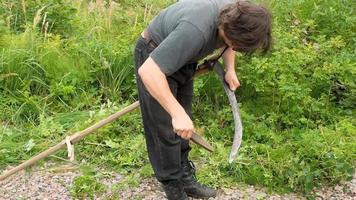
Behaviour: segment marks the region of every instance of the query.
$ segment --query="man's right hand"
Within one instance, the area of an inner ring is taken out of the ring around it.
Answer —
[[[174,96],[171,91],[165,75],[150,56],[138,70],[138,73],[146,88],[149,92],[162,106],[170,115],[172,118],[172,124],[174,132],[178,135],[184,139],[188,139],[191,137],[194,130],[193,122]]]
[[[184,112],[182,113],[181,113],[172,117],[172,121],[173,131],[182,138],[187,140],[190,139],[194,131],[194,126],[192,121],[188,115]]]

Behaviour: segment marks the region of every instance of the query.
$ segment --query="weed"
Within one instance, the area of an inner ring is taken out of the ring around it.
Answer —
[[[88,198],[91,199],[95,199],[95,195],[98,194],[103,193],[105,190],[105,186],[98,181],[95,177],[87,175],[82,175],[84,176],[79,176],[74,179],[73,186],[70,191],[72,196],[79,199],[84,199]]]
[[[333,184],[350,178],[354,172],[355,154],[355,101],[355,18],[352,1],[335,1],[307,0],[285,1],[276,0],[268,2],[274,17],[273,35],[275,42],[272,51],[265,55],[256,54],[247,57],[237,54],[237,73],[242,86],[237,92],[244,129],[243,141],[236,162],[227,165],[227,157],[232,141],[233,121],[227,98],[215,74],[211,74],[200,77],[195,81],[194,118],[195,125],[215,147],[216,152],[211,155],[193,144],[191,158],[199,165],[198,176],[203,182],[214,186],[227,187],[243,183],[265,186],[272,191],[284,192],[295,191],[308,195],[313,188]],[[82,129],[131,103],[137,99],[132,54],[137,37],[159,10],[174,2],[169,0],[119,1],[70,1],[62,0],[18,1],[4,0],[0,5],[0,167],[17,164],[61,141],[64,137]],[[76,159],[86,162],[89,166],[102,168],[124,174],[127,178],[115,187],[123,189],[126,182],[136,187],[140,178],[150,177],[153,173],[148,161],[140,115],[137,111],[122,117],[115,122],[97,131],[76,144]],[[75,180],[72,195],[77,198],[94,198],[95,194],[105,190],[97,173],[89,168],[85,174]],[[65,151],[59,151],[59,156],[65,157]]]

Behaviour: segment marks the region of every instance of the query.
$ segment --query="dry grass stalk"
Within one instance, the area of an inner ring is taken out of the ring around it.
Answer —
[[[96,5],[94,2],[89,2],[89,3],[87,7],[87,12],[88,14],[94,12]]]
[[[47,12],[45,12],[42,22],[42,24],[41,31],[44,32],[44,28],[46,21],[47,16]]]
[[[153,5],[151,4],[148,10],[147,14],[147,18],[151,18],[151,13]]]
[[[146,23],[149,18],[150,18],[152,10],[153,5],[151,4],[148,8],[148,4],[146,2],[145,6],[144,15],[144,23]]]
[[[47,37],[48,29],[48,25],[49,25],[48,21],[47,21],[44,28],[44,32],[45,36],[44,34],[44,39],[48,38]]]
[[[21,2],[22,6],[23,14],[24,12],[25,21],[27,21],[27,16],[26,5],[25,0],[22,0]]]
[[[136,27],[138,22],[138,14],[135,15],[134,27]]]
[[[105,2],[102,0],[96,0],[96,7],[98,11],[98,12],[102,17],[105,13]]]
[[[42,11],[47,7],[45,6],[43,7],[37,11],[35,16],[33,20],[33,28],[35,29],[39,22],[40,22],[41,18]]]
[[[0,74],[0,80],[3,79],[14,76],[18,76],[18,74],[16,73],[8,73],[4,74]]]
[[[6,17],[5,22],[7,28],[10,28],[11,24],[11,16],[7,16],[9,17]]]
[[[144,22],[146,22],[147,12],[147,3],[145,4],[144,17]]]
[[[108,21],[108,26],[109,30],[111,28],[112,18],[114,12],[116,8],[117,4],[115,1],[110,0],[109,4],[108,15],[107,19]]]
[[[14,8],[14,3],[9,3],[1,2],[0,7],[1,7],[5,10],[8,10],[9,12],[8,16],[6,16],[5,21],[6,27],[10,28],[11,26],[11,21],[13,16],[12,11],[13,6]]]

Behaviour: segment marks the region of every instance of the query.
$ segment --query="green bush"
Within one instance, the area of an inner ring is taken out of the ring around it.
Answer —
[[[243,86],[237,91],[244,128],[243,142],[236,162],[230,165],[226,161],[232,139],[233,120],[226,96],[215,74],[200,77],[195,80],[194,116],[196,125],[215,146],[217,151],[210,155],[198,148],[193,147],[192,158],[202,165],[198,175],[202,181],[211,185],[228,187],[241,182],[263,186],[278,192],[300,192],[309,195],[313,188],[333,184],[350,178],[354,172],[356,142],[354,117],[356,104],[355,63],[355,29],[356,19],[352,1],[339,1],[307,0],[285,1],[275,0],[268,2],[274,17],[273,29],[274,43],[273,50],[265,55],[255,54],[251,56],[237,55],[237,74]],[[68,1],[64,0],[16,1],[7,0],[0,3],[0,120],[1,127],[0,146],[0,166],[19,163],[61,140],[64,136],[79,130],[100,119],[137,99],[132,54],[136,38],[157,12],[174,1],[165,0],[123,1]],[[128,177],[129,182],[138,183],[132,180],[140,176],[147,177],[151,174],[143,142],[142,127],[139,113],[124,117],[75,145],[80,149],[76,159],[86,160],[92,165],[105,166],[125,174],[140,171],[137,175]],[[100,180],[88,175],[76,179],[72,194],[79,198],[87,192],[87,198],[93,198],[94,194],[101,191]]]

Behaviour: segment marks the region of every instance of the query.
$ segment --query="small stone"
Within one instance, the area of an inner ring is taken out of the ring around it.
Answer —
[[[343,187],[339,185],[337,185],[337,187],[336,185],[334,189],[337,191],[342,191]]]

